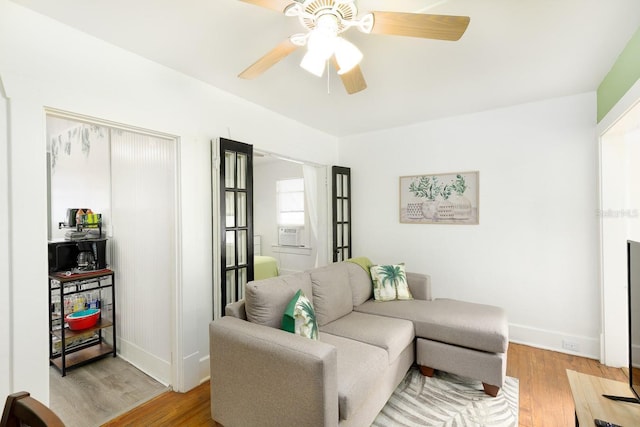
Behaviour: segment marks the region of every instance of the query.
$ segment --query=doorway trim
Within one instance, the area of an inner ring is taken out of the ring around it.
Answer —
[[[11,223],[11,213],[10,204],[11,200],[10,181],[11,174],[10,155],[10,100],[6,93],[2,79],[0,74],[0,129],[4,129],[0,136],[0,302],[0,339],[8,345],[0,353],[0,378],[7,378],[0,385],[0,395],[7,395],[14,390],[13,381],[13,331],[12,277],[11,267],[12,263],[11,242],[12,238]]]
[[[626,314],[621,317],[620,312],[626,310],[626,293],[621,291],[609,277],[613,273],[609,267],[608,260],[612,250],[606,243],[609,234],[602,215],[600,215],[599,224],[599,257],[600,277],[601,311],[600,362],[610,366],[626,366],[628,357],[627,346],[621,344],[621,340],[627,340],[626,336],[621,337],[610,331],[627,331]],[[633,108],[640,104],[640,80],[638,80],[612,108],[602,120],[597,124],[596,129],[598,148],[598,164],[599,212],[603,212],[606,208],[604,200],[609,194],[611,187],[607,185],[607,179],[603,174],[606,167],[603,163],[607,156],[607,133]],[[622,238],[619,231],[618,239]],[[627,241],[624,235],[622,241]]]
[[[174,219],[175,223],[174,232],[174,245],[173,250],[175,255],[174,276],[170,284],[170,292],[171,304],[170,321],[171,381],[170,385],[174,390],[183,391],[185,387],[185,377],[182,339],[183,309],[182,258],[181,241],[182,243],[181,209],[182,203],[180,179],[181,174],[180,147],[180,137],[178,136],[161,132],[93,117],[45,106],[45,118],[53,117],[87,123],[168,140],[172,143],[174,152],[174,174],[173,181],[175,193]]]

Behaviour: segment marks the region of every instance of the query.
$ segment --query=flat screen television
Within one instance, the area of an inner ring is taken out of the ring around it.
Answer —
[[[632,392],[640,402],[640,243],[635,241],[627,240],[627,261],[628,283],[628,289],[629,343],[628,347],[629,353],[629,382]]]
[[[629,240],[627,242],[627,267],[628,289],[628,341],[629,371],[629,385],[632,392],[635,397],[629,397],[609,395],[602,395],[610,399],[627,402],[640,403],[640,242]]]

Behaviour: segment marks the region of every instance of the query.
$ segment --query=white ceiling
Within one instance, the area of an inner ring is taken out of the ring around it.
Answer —
[[[290,35],[301,30],[298,21],[273,11],[235,0],[12,0],[18,3],[113,44],[191,76],[312,127],[337,136],[341,136],[406,125],[432,119],[595,90],[640,24],[640,0],[361,0],[357,2],[360,12],[385,10],[470,16],[471,23],[460,41],[452,42],[393,36],[365,35],[353,29],[343,35],[361,48],[365,56],[361,66],[369,88],[354,95],[347,95],[334,70],[328,78],[317,78],[298,67],[304,49],[299,49],[255,80],[239,80],[237,74]]]

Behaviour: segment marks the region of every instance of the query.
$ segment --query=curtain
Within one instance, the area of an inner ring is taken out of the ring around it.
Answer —
[[[319,239],[318,232],[318,173],[316,167],[304,164],[302,168],[304,181],[304,191],[311,232],[312,240],[316,249],[314,257],[314,267],[318,267],[318,254],[321,253],[318,245],[322,239]]]

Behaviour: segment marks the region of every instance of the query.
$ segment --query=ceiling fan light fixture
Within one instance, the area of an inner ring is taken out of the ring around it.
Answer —
[[[307,42],[307,51],[300,64],[302,68],[319,77],[323,75],[326,61],[334,54],[338,38],[332,28],[328,27],[319,27],[312,31],[309,36]]]
[[[318,77],[322,77],[325,67],[326,59],[316,54],[312,51],[308,51],[304,56],[300,64],[303,69]]]
[[[307,43],[308,52],[312,53],[325,61],[329,59],[335,50],[337,36],[333,33],[325,32],[320,29],[316,29],[310,33]]]
[[[338,75],[341,75],[348,72],[360,63],[363,58],[362,52],[352,43],[343,38],[339,37],[336,41],[335,52],[335,57],[339,67]]]

